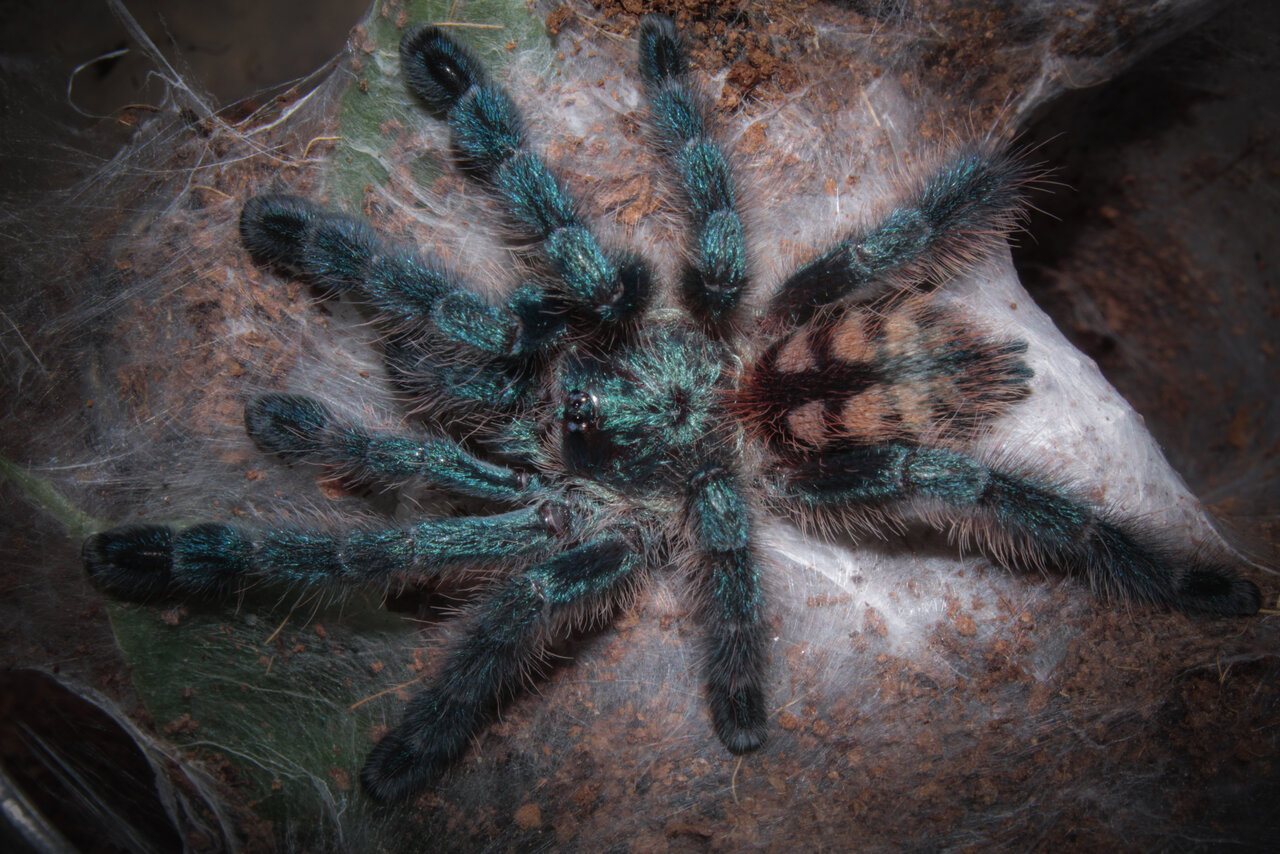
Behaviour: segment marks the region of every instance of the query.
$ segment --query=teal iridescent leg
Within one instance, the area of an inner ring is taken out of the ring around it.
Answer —
[[[503,305],[493,306],[442,264],[385,243],[365,222],[327,210],[301,197],[268,194],[251,198],[242,211],[240,225],[241,240],[258,263],[270,264],[333,293],[347,293],[376,309],[390,329],[419,330],[427,325],[451,344],[475,350],[477,355],[512,361],[526,359],[547,348],[563,322],[548,303],[543,290],[533,285],[522,286]]]
[[[440,296],[466,288],[459,278],[440,264],[387,245],[365,222],[326,210],[305,199],[284,195],[260,195],[246,202],[239,223],[242,242],[257,262],[274,266],[334,293],[349,293],[383,313],[389,325],[416,326],[426,319]]]
[[[492,306],[441,264],[384,244],[373,230],[358,220],[328,211],[302,198],[263,194],[246,203],[240,220],[241,239],[258,262],[271,264],[334,293],[346,293],[372,306],[395,334],[384,343],[393,376],[409,396],[470,402],[504,411],[518,410],[525,404],[532,377],[530,365],[556,341],[564,320],[537,285],[520,286],[502,305]]]
[[[619,540],[607,539],[578,546],[531,568],[506,582],[482,604],[467,636],[452,650],[443,669],[428,689],[411,699],[403,722],[382,739],[370,754],[361,775],[365,788],[374,798],[385,802],[403,799],[436,782],[496,711],[503,696],[512,693],[541,657],[547,631],[571,607],[607,593],[635,569],[637,559]]]
[[[431,314],[433,332],[419,340],[399,335],[384,343],[391,377],[408,398],[422,400],[449,400],[478,405],[483,411],[505,413],[518,418],[537,400],[539,371],[565,331],[565,315],[541,284],[527,283],[515,289],[502,305],[493,305],[474,293],[458,290],[440,297]]]
[[[640,72],[648,94],[655,135],[679,177],[686,196],[693,234],[692,257],[683,282],[684,295],[693,310],[715,327],[732,313],[747,285],[746,250],[742,223],[736,210],[734,184],[723,152],[707,135],[702,114],[687,84],[687,62],[675,24],[666,17],[651,15],[642,19],[639,37]]]
[[[563,292],[560,296],[569,307],[586,311],[598,323],[611,326],[631,320],[644,310],[651,295],[650,271],[637,257],[604,250],[577,214],[573,201],[540,156],[529,149],[521,115],[505,91],[493,84],[480,62],[466,49],[437,27],[424,26],[405,34],[400,47],[401,65],[410,88],[434,111],[446,118],[451,129],[453,145],[464,165],[506,202],[511,216],[520,227],[541,241],[546,256],[559,278]]]
[[[789,487],[797,499],[810,506],[835,508],[918,500],[940,504],[946,516],[971,525],[999,553],[1023,554],[1032,563],[1047,563],[1086,575],[1096,589],[1190,612],[1245,615],[1255,613],[1260,605],[1259,589],[1227,568],[1171,557],[1145,544],[1084,503],[1051,488],[992,469],[965,455],[944,449],[892,444],[833,453],[798,465],[789,476]]]
[[[534,284],[527,284],[516,289],[503,305],[494,305],[478,295],[468,291],[457,291],[442,297],[435,307],[432,318],[435,330],[451,344],[468,348],[488,357],[509,363],[519,363],[547,352],[558,339],[563,327],[563,315],[548,297],[546,289]]]
[[[709,596],[704,614],[710,637],[707,684],[708,698],[717,735],[732,753],[739,754],[759,749],[765,743],[767,732],[764,686],[766,657],[761,595],[757,566],[751,549],[749,508],[731,472],[712,464],[693,476],[688,501],[689,516],[705,565],[704,579]]]
[[[125,598],[137,600],[172,594],[224,595],[246,581],[317,584],[384,584],[392,575],[403,573],[437,576],[451,570],[539,557],[553,547],[555,522],[541,506],[495,515],[427,520],[404,529],[359,531],[341,534],[305,529],[250,531],[224,523],[205,523],[182,529],[159,525],[125,525],[88,537],[81,551],[89,574],[97,584]]]
[[[469,354],[438,345],[439,339],[433,336],[421,342],[399,338],[384,342],[388,372],[400,395],[409,400],[453,403],[506,417],[520,417],[528,406],[536,401],[537,375],[533,368],[537,363],[530,359],[523,364],[513,364],[505,360],[467,358]]]
[[[427,485],[456,494],[491,500],[514,501],[528,500],[537,486],[530,476],[478,459],[447,438],[413,439],[382,432],[370,431],[359,425],[340,421],[321,402],[303,395],[272,393],[253,398],[245,407],[246,430],[262,449],[290,458],[337,466],[358,479],[383,481],[411,477],[421,478]]]
[[[969,151],[954,158],[917,187],[911,195],[873,227],[856,230],[831,249],[793,274],[781,287],[771,302],[770,313],[775,320],[793,324],[807,320],[817,309],[848,297],[870,299],[926,279],[954,275],[968,267],[1005,238],[1015,225],[1021,208],[1020,188],[1026,181],[1025,169],[1010,156],[983,151]]]

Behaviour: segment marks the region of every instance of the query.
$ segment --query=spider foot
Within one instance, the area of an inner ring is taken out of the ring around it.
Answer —
[[[362,784],[370,796],[381,803],[391,803],[401,801],[418,794],[438,781],[452,759],[452,755],[424,752],[414,748],[412,736],[401,727],[393,731],[378,742],[368,756],[360,774]]]
[[[1175,592],[1175,606],[1183,611],[1209,614],[1246,616],[1256,614],[1262,604],[1261,594],[1257,586],[1249,581],[1239,578],[1230,570],[1211,568],[1196,568],[1189,571],[1179,580]]]
[[[713,722],[717,736],[732,754],[739,755],[756,751],[763,747],[767,740],[768,727],[763,693],[758,686],[750,686],[730,691],[713,691],[710,700]]]
[[[727,623],[717,627],[711,658],[707,685],[708,701],[716,734],[728,750],[736,756],[763,748],[767,740],[768,727],[764,688],[765,659],[764,636],[759,622],[744,624]]]
[[[124,598],[135,601],[151,599],[161,596],[169,589],[173,560],[173,535],[170,527],[157,525],[125,525],[90,536],[82,545],[82,557],[87,571],[94,583]]]
[[[178,590],[197,595],[217,595],[225,593],[236,579],[245,575],[250,570],[252,543],[236,528],[220,523],[202,523],[178,532],[166,525],[129,525],[113,528],[87,538],[82,548],[82,557],[88,574],[95,583],[123,598],[140,601],[156,598]]]

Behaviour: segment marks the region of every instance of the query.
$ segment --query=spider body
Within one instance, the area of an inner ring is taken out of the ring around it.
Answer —
[[[917,291],[967,267],[1014,224],[1022,172],[1015,160],[985,150],[961,152],[879,223],[849,236],[785,281],[766,308],[755,310],[743,299],[751,289],[742,228],[728,160],[704,129],[675,27],[664,18],[647,18],[640,29],[640,62],[657,142],[682,186],[690,232],[683,274],[669,301],[641,258],[601,246],[548,166],[529,146],[518,111],[474,57],[440,30],[424,26],[407,34],[400,49],[406,80],[426,106],[449,123],[460,163],[507,206],[513,224],[541,247],[544,270],[495,305],[438,262],[385,245],[368,226],[295,197],[264,195],[245,204],[240,225],[244,244],[257,261],[372,306],[386,327],[388,369],[402,391],[435,411],[440,429],[429,438],[385,434],[339,418],[322,402],[297,394],[263,394],[246,404],[246,430],[262,448],[287,459],[324,463],[365,481],[418,478],[441,492],[485,503],[489,513],[426,518],[402,528],[348,531],[244,528],[224,523],[124,526],[96,534],[83,545],[87,570],[104,587],[132,599],[173,593],[224,594],[250,578],[324,584],[378,584],[400,574],[442,577],[503,569],[432,683],[409,703],[403,722],[376,745],[361,776],[368,792],[382,801],[406,797],[437,780],[541,655],[549,638],[611,609],[655,567],[673,563],[689,575],[707,632],[706,690],[715,732],[733,754],[760,749],[767,737],[765,611],[755,520],[770,512],[852,532],[922,518],[977,542],[1011,564],[1050,564],[1081,575],[1108,592],[1191,611],[1244,615],[1258,609],[1259,591],[1230,570],[1171,555],[1043,477],[1001,470],[972,455],[969,445],[987,424],[1031,392],[1022,341],[997,341]]]

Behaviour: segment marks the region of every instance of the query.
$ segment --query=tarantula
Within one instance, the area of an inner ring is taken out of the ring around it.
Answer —
[[[417,477],[442,493],[487,504],[492,513],[426,518],[408,527],[371,530],[250,529],[225,523],[121,526],[93,535],[82,547],[87,571],[97,583],[123,597],[227,593],[249,579],[376,585],[400,574],[444,578],[497,567],[506,573],[479,602],[467,631],[428,688],[410,700],[403,722],[374,746],[361,775],[376,800],[398,800],[430,785],[455,761],[554,636],[594,615],[605,614],[655,567],[674,564],[691,575],[707,634],[706,692],[715,733],[734,755],[758,750],[767,740],[765,606],[756,531],[763,514],[786,514],[829,529],[858,532],[920,519],[974,541],[1007,564],[1051,565],[1084,575],[1096,589],[1190,612],[1249,615],[1259,608],[1259,591],[1228,568],[1172,554],[1040,475],[1007,471],[978,459],[969,448],[981,430],[1031,392],[1023,341],[997,341],[925,293],[1001,243],[1016,222],[1025,172],[1017,159],[982,145],[954,155],[875,225],[856,231],[792,274],[760,308],[753,307],[742,221],[727,156],[708,134],[676,27],[664,17],[647,17],[639,29],[639,63],[657,145],[682,187],[690,232],[682,277],[669,295],[657,287],[644,258],[601,246],[558,179],[531,146],[517,107],[470,52],[437,27],[421,26],[404,36],[399,53],[407,84],[429,111],[447,121],[459,164],[507,207],[512,224],[539,247],[539,275],[493,302],[435,260],[388,246],[365,224],[296,197],[264,194],[246,202],[239,225],[243,243],[256,262],[370,305],[385,326],[387,367],[398,389],[437,414],[437,432],[428,438],[389,435],[339,417],[318,399],[275,392],[248,401],[246,431],[263,448],[288,460],[319,461],[371,481]]]

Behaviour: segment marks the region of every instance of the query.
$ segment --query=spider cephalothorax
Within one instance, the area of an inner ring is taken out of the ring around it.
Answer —
[[[276,393],[254,397],[245,408],[246,430],[262,448],[284,457],[330,464],[361,480],[417,478],[442,493],[484,503],[488,513],[425,518],[408,527],[350,531],[248,528],[224,523],[114,527],[85,541],[84,558],[94,580],[125,596],[140,597],[176,592],[225,593],[250,578],[376,584],[401,575],[445,577],[496,569],[506,572],[478,604],[469,628],[429,687],[410,702],[404,721],[375,746],[362,774],[367,790],[381,800],[403,797],[431,784],[455,760],[554,635],[617,604],[655,566],[673,564],[689,575],[707,631],[707,696],[716,733],[734,754],[759,749],[767,736],[765,631],[757,521],[767,511],[851,532],[921,518],[976,542],[1007,562],[1054,565],[1111,592],[1190,611],[1245,615],[1258,609],[1259,591],[1230,570],[1168,553],[1044,477],[1002,469],[976,456],[972,441],[990,422],[1032,392],[1024,342],[993,337],[924,293],[978,258],[1013,226],[1024,176],[1016,160],[983,147],[964,151],[940,167],[877,224],[849,235],[784,281],[770,300],[752,300],[743,230],[726,155],[707,133],[672,22],[651,16],[640,27],[640,60],[656,141],[681,185],[690,233],[683,272],[674,288],[660,289],[643,258],[601,246],[544,160],[530,148],[518,111],[474,57],[440,30],[423,26],[404,37],[400,55],[408,84],[431,111],[448,122],[459,162],[507,207],[512,224],[542,248],[540,272],[495,305],[436,261],[386,246],[366,225],[291,196],[261,195],[245,204],[239,228],[253,258],[332,292],[348,292],[372,308],[386,327],[387,368],[399,389],[437,417],[431,438],[388,435],[342,419],[313,397]]]

